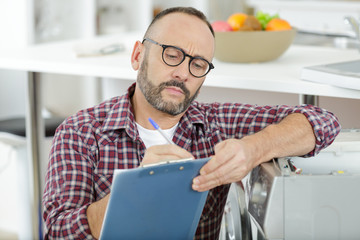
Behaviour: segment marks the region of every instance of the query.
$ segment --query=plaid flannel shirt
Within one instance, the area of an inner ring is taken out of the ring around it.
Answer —
[[[134,85],[129,88],[128,93],[120,97],[115,97],[96,106],[79,112],[75,115],[68,118],[56,131],[52,145],[43,198],[45,230],[45,239],[93,239],[89,227],[86,215],[87,207],[92,203],[99,200],[109,194],[112,181],[112,176],[115,169],[125,169],[138,167],[145,153],[145,146],[139,136],[131,108],[130,97],[134,90]],[[306,156],[314,155],[327,146],[332,142],[340,130],[340,126],[335,116],[323,109],[308,105],[292,107],[283,105],[277,106],[262,106],[231,103],[219,104],[221,103],[202,104],[194,101],[181,119],[177,128],[173,139],[174,143],[190,152],[197,158],[209,157],[214,154],[214,148],[217,143],[230,138],[241,138],[246,135],[255,133],[270,124],[278,122],[291,113],[302,113],[307,117],[313,128],[316,138],[316,148]],[[226,201],[229,185],[223,185],[210,190],[194,239],[217,239],[219,234],[224,205]]]

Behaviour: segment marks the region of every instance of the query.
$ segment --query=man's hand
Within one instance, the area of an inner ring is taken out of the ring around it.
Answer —
[[[141,163],[141,165],[156,163],[158,162],[170,160],[174,160],[188,158],[193,158],[194,160],[194,156],[191,153],[180,147],[176,145],[172,144],[168,144],[166,145],[156,145],[148,148],[145,153],[144,157]]]
[[[224,184],[241,181],[256,165],[256,160],[259,154],[254,151],[258,148],[247,143],[246,139],[229,139],[220,143],[215,146],[215,154],[204,167],[200,171],[200,176],[193,179],[193,189],[197,191],[205,191]]]
[[[302,114],[298,113],[294,113],[289,115],[279,123],[270,125],[255,134],[247,136],[241,139],[231,139],[223,141],[215,146],[215,155],[203,167],[200,171],[200,176],[193,179],[193,189],[197,191],[205,191],[221,185],[240,181],[256,166],[263,162],[268,161],[275,157],[296,156],[307,154],[315,148],[315,137],[312,127],[306,117]]]

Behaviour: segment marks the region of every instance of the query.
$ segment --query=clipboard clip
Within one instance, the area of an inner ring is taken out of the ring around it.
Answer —
[[[150,172],[149,170],[149,175],[154,175],[155,173],[154,169],[153,171],[152,169]],[[184,166],[180,166],[179,168],[179,172],[180,171],[184,170]]]
[[[144,168],[149,167],[157,166],[165,164],[169,164],[173,163],[184,162],[192,160],[196,160],[192,158],[186,158],[184,159],[173,160],[169,160],[161,161],[156,163],[152,163],[141,165],[140,167]]]
[[[190,161],[195,159],[191,158],[186,158],[188,159],[172,160],[163,161],[156,163],[151,164],[147,164],[140,166],[143,168],[153,167],[163,165],[174,163],[178,163]],[[183,165],[179,166],[178,170],[181,171],[185,169]],[[153,175],[155,174],[155,170],[150,170],[149,173],[149,175]]]

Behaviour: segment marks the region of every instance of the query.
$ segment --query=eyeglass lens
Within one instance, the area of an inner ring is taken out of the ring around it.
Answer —
[[[165,63],[171,66],[176,66],[180,64],[184,61],[185,57],[185,53],[179,49],[175,47],[169,46],[165,46],[167,47],[163,49],[163,56],[162,56]],[[210,68],[209,63],[203,59],[201,58],[194,57],[190,60],[189,65],[189,69],[190,73],[196,77],[201,77],[205,75],[206,75]]]

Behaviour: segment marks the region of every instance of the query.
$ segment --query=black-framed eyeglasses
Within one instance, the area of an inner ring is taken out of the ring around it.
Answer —
[[[163,49],[162,54],[162,58],[165,64],[174,67],[179,65],[184,61],[186,57],[190,57],[189,66],[189,72],[195,77],[199,78],[203,77],[207,74],[208,74],[211,69],[214,69],[214,65],[205,59],[201,57],[196,56],[196,57],[191,56],[185,53],[184,50],[178,47],[170,45],[161,44],[149,38],[144,38],[142,42],[144,44],[145,40],[157,45],[161,46]]]

